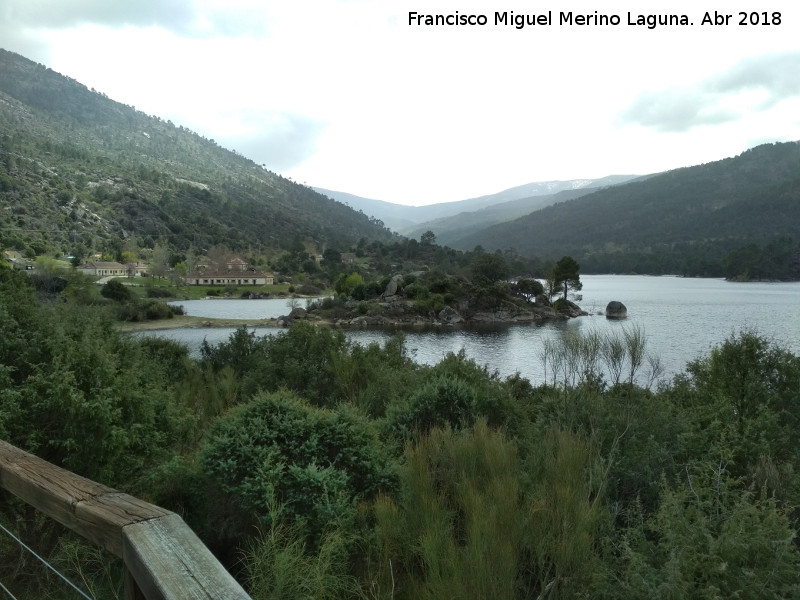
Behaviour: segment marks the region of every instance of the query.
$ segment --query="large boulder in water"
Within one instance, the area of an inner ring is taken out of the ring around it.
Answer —
[[[612,301],[607,304],[606,310],[606,317],[610,319],[625,319],[627,316],[627,310],[626,306],[622,303],[618,301]]]

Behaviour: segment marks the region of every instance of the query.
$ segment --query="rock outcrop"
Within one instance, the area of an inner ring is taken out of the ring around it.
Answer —
[[[618,301],[612,301],[607,304],[605,316],[609,319],[623,319],[627,318],[627,310],[626,306],[622,303]]]
[[[399,283],[402,281],[403,277],[402,275],[394,275],[391,279],[381,297],[390,297],[394,296],[397,292]]]
[[[403,295],[398,288],[400,277],[396,276],[390,281],[381,297],[365,301],[349,300],[333,308],[323,309],[321,305],[312,303],[308,311],[297,307],[288,315],[278,318],[277,325],[283,327],[288,326],[294,321],[308,319],[341,327],[409,327],[414,328],[467,326],[471,324],[534,324],[557,320],[565,320],[589,314],[572,302],[562,302],[558,308],[551,306],[545,296],[538,297],[535,302],[524,303],[509,301],[502,301],[492,307],[474,298],[465,297],[452,302],[436,312],[431,310],[424,314],[420,313],[418,302]]]

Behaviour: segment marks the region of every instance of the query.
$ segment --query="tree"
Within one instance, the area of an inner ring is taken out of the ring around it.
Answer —
[[[519,278],[513,286],[515,292],[522,295],[529,300],[535,298],[535,297],[544,293],[544,285],[539,281],[532,278]]]
[[[365,284],[364,279],[359,273],[353,272],[348,276],[341,274],[335,285],[335,291],[344,297],[349,297],[356,288]]]
[[[420,242],[422,246],[431,246],[435,245],[436,237],[433,231],[428,230],[422,234],[420,238]]]
[[[554,283],[554,292],[558,292],[563,291],[563,298],[566,303],[568,292],[571,289],[577,291],[582,289],[582,283],[580,282],[579,273],[580,266],[576,260],[570,256],[564,256],[554,265],[552,273],[552,279]]]
[[[335,265],[339,265],[341,262],[341,252],[333,248],[327,248],[323,253],[323,259],[325,266]]]
[[[164,277],[167,273],[169,269],[169,262],[170,252],[167,246],[159,242],[156,245],[153,251],[151,259],[151,269],[154,275],[158,277]]]
[[[471,265],[472,280],[474,284],[483,287],[508,278],[510,274],[510,270],[507,262],[504,256],[499,253],[481,253],[476,256]]]

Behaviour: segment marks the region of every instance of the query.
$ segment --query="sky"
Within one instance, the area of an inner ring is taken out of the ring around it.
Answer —
[[[420,205],[474,198],[531,182],[593,178],[614,174],[646,174],[723,159],[762,143],[800,140],[800,4],[795,0],[743,1],[515,0],[0,0],[0,47],[17,52],[139,110],[189,128],[297,182],[399,204]],[[485,15],[487,24],[426,25],[411,13],[474,20]],[[494,20],[497,12],[551,20],[519,27]],[[685,15],[689,24],[647,26],[647,15]],[[576,24],[577,15],[589,16],[587,25]],[[563,22],[561,13],[572,13],[573,23]],[[603,24],[617,16],[620,24]]]

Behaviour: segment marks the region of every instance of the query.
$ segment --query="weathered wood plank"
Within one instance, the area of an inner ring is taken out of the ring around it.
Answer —
[[[126,569],[124,575],[124,600],[148,600],[144,595],[133,577],[129,570]]]
[[[0,440],[0,486],[55,520],[96,544],[105,548],[118,556],[122,557],[122,526],[168,514],[166,510],[65,470]]]
[[[169,511],[65,470],[0,440],[0,486],[83,537],[121,557],[127,568],[126,583],[128,597],[137,600],[199,599],[242,600],[250,598],[179,516]]]
[[[174,513],[166,516],[129,525],[123,528],[123,560],[147,600],[174,600],[183,599],[210,600],[244,600],[250,598],[179,516]]]

